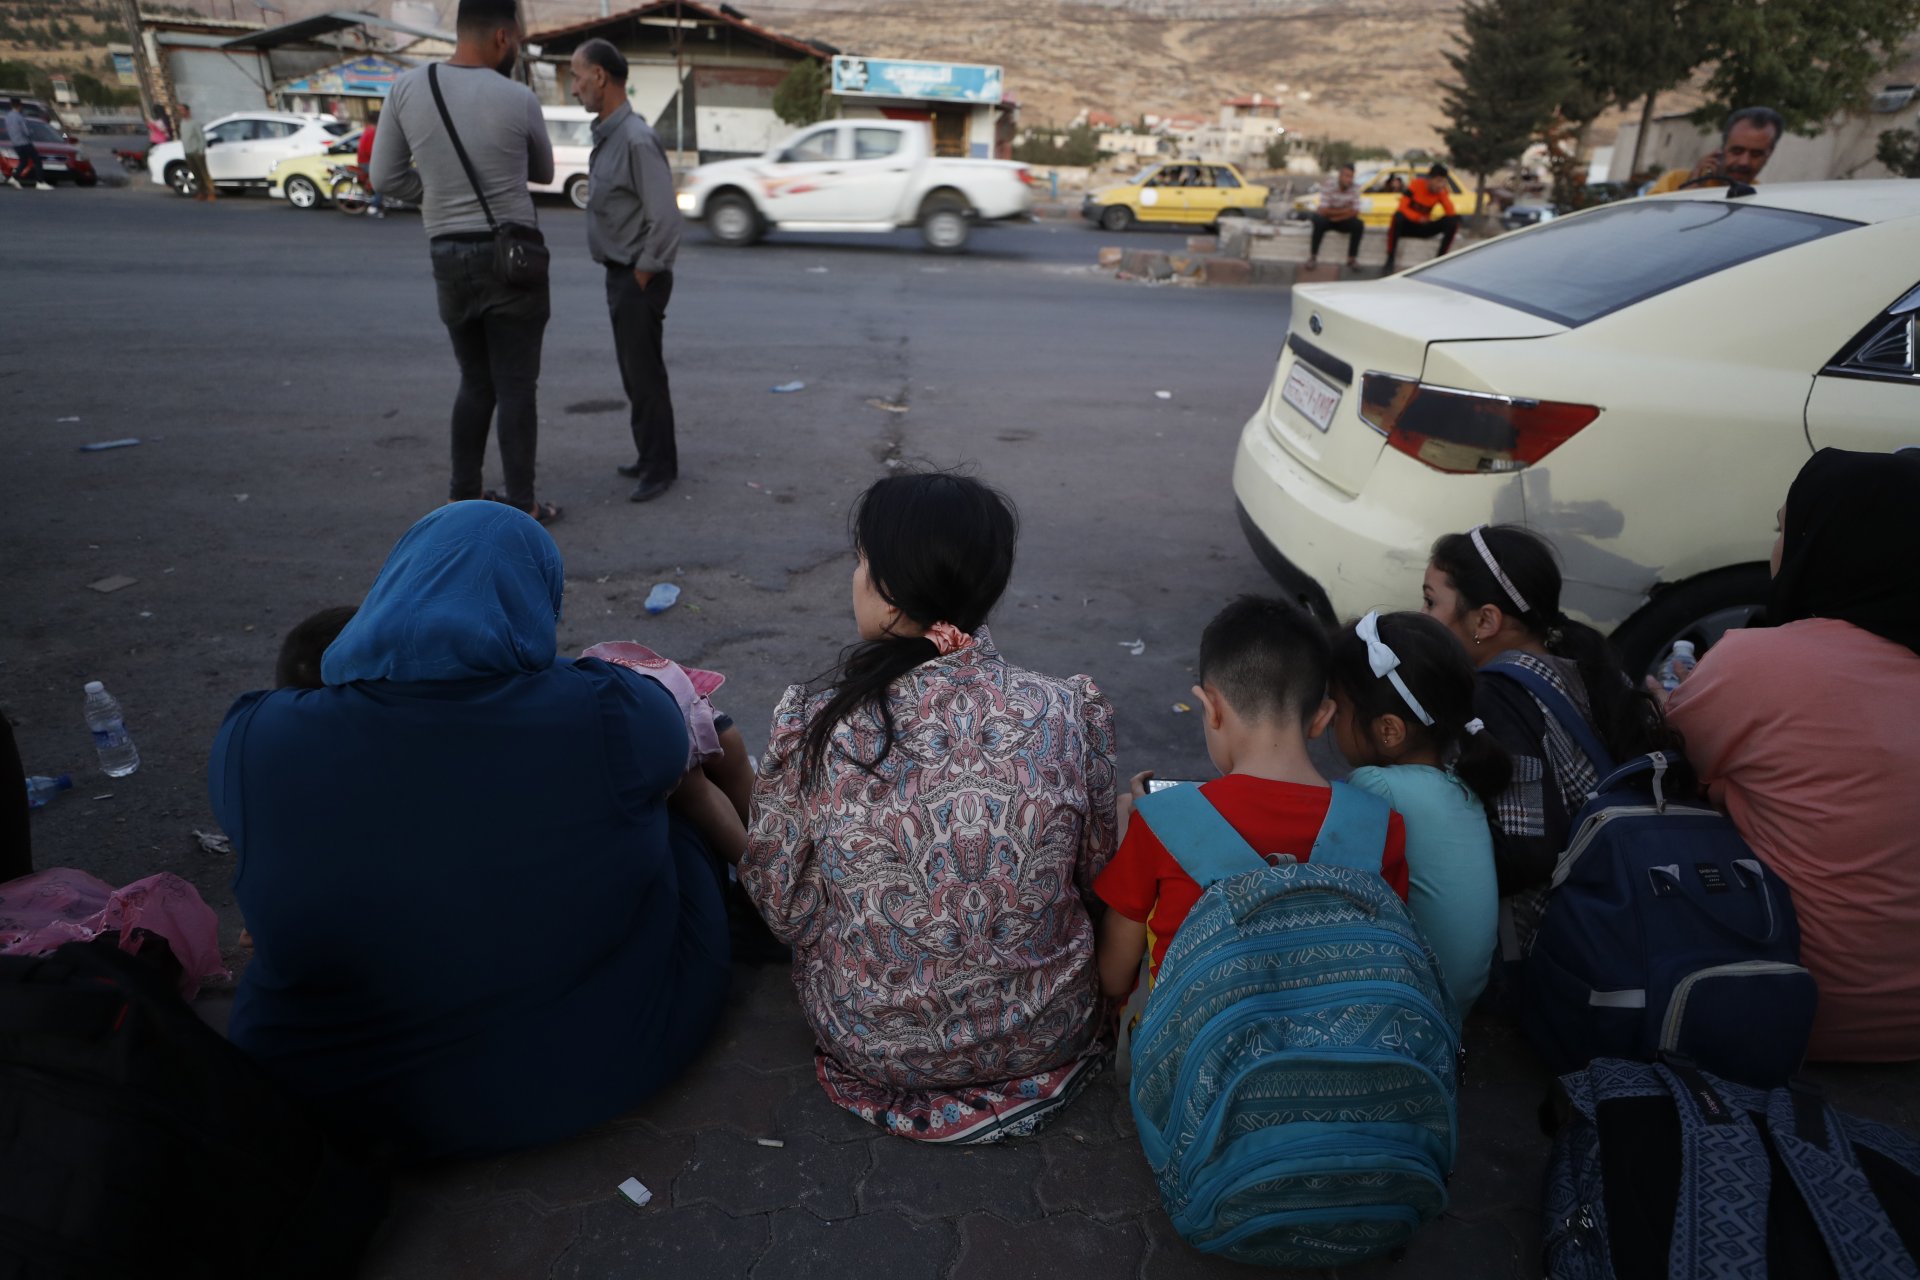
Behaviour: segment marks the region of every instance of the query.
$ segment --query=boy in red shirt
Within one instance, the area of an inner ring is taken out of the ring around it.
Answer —
[[[1199,703],[1209,756],[1222,776],[1201,786],[1202,792],[1244,839],[1271,862],[1284,853],[1305,864],[1327,813],[1333,793],[1308,756],[1308,740],[1327,730],[1335,705],[1326,695],[1330,648],[1325,631],[1303,610],[1283,600],[1246,596],[1230,604],[1208,624],[1201,641],[1195,700]],[[1119,806],[1121,843],[1093,888],[1108,909],[1100,924],[1096,956],[1103,992],[1113,1000],[1124,1000],[1133,989],[1141,955],[1151,945],[1151,971],[1156,976],[1171,939],[1202,894],[1201,886],[1185,873],[1145,822],[1131,822],[1133,800],[1144,795],[1149,772],[1137,775]],[[1381,874],[1403,901],[1408,893],[1404,822],[1397,812],[1390,817]]]

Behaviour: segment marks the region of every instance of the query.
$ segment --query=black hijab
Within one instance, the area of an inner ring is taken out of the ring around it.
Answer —
[[[1912,567],[1912,550],[1920,540],[1920,453],[1884,454],[1828,449],[1819,450],[1804,466],[1789,490],[1784,513],[1784,545],[1780,569],[1773,581],[1768,617],[1775,625],[1815,617],[1843,620],[1920,653],[1920,573]]]

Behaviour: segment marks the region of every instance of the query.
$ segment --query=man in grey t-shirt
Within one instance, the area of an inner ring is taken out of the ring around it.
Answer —
[[[606,39],[591,39],[575,50],[571,65],[574,97],[596,115],[590,164],[587,238],[590,255],[605,267],[607,298],[623,385],[631,405],[631,429],[638,457],[618,471],[639,481],[629,497],[636,502],[650,501],[664,494],[677,476],[675,421],[663,351],[664,319],[673,287],[673,270],[683,226],[677,205],[674,180],[658,136],[631,108],[627,97],[628,65],[624,56]]]
[[[507,78],[517,60],[523,35],[515,0],[460,0],[455,55],[447,62],[406,72],[397,79],[383,111],[373,150],[370,179],[377,193],[420,203],[430,247],[440,315],[448,330],[462,375],[453,410],[451,501],[496,497],[549,524],[560,517],[559,507],[535,500],[536,398],[542,342],[551,311],[547,283],[528,288],[509,284],[495,272],[495,240],[488,217],[520,239],[541,240],[528,182],[551,182],[555,167],[539,101],[527,87]],[[496,408],[505,493],[497,495],[482,488],[486,443]],[[435,83],[475,174],[470,180],[435,100]]]

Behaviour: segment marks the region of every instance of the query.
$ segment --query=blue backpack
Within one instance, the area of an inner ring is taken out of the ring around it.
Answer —
[[[1505,667],[1500,674],[1523,683],[1607,775],[1575,819],[1568,848],[1559,858],[1538,932],[1520,966],[1521,1024],[1536,1049],[1556,1073],[1574,1071],[1600,1056],[1651,1061],[1662,1053],[1682,1055],[1721,1077],[1763,1087],[1782,1083],[1797,1069],[1807,1049],[1818,994],[1813,977],[1800,963],[1797,920],[1788,886],[1748,846],[1728,817],[1709,806],[1675,803],[1664,794],[1668,759],[1658,752],[1614,768],[1581,715],[1558,690],[1529,670]]]
[[[1205,1253],[1271,1267],[1328,1268],[1392,1251],[1447,1206],[1445,1180],[1455,1159],[1458,1020],[1432,951],[1379,871],[1391,810],[1378,798],[1336,782],[1328,815],[1306,863],[1267,864],[1193,785],[1176,787],[1142,799],[1137,810],[1179,864],[1205,890],[1169,946],[1132,1046],[1130,1098],[1142,1144],[1173,1225],[1187,1242]]]
[[[1920,1144],[1891,1128],[1839,1112],[1812,1086],[1800,1082],[1766,1091],[1718,1079],[1680,1058],[1654,1064],[1603,1058],[1559,1080],[1558,1130],[1549,1166],[1545,1197],[1547,1274],[1555,1280],[1717,1280],[1920,1280]]]

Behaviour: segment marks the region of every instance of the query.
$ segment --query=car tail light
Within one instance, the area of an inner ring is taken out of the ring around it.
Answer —
[[[1016,170],[1018,179],[1023,185],[1031,186],[1034,185],[1034,179],[1031,172],[1028,168],[1022,167]]]
[[[1424,384],[1414,379],[1368,371],[1362,379],[1360,418],[1386,436],[1390,446],[1439,471],[1468,474],[1517,471],[1539,461],[1596,419],[1602,411],[1596,406],[1503,396]]]

